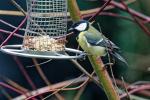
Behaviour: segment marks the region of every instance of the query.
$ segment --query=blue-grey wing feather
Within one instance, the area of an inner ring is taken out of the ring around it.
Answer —
[[[109,49],[118,49],[119,51],[119,47],[117,46],[112,42],[106,38],[96,37],[98,36],[91,36],[93,35],[89,36],[88,34],[85,34],[85,36],[87,39],[87,41],[90,45],[97,46],[107,47]],[[91,34],[92,34],[92,33],[91,32]]]

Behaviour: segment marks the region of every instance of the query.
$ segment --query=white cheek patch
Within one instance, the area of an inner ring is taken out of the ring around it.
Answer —
[[[83,23],[81,24],[74,29],[81,31],[82,31],[86,29],[87,25],[86,23]]]

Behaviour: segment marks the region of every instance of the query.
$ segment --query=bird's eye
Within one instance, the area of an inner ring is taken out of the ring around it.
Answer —
[[[80,24],[76,27],[74,28],[79,31],[83,31],[87,28],[87,24],[86,23],[82,23]]]

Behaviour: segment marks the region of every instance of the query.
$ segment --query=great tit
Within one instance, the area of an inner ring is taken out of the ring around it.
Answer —
[[[82,21],[79,21],[73,24],[69,30],[71,32],[75,32],[73,33],[78,34],[77,39],[78,42],[82,49],[87,53],[91,55],[93,55],[97,57],[106,56],[107,54],[108,53],[119,60],[127,64],[126,60],[118,53],[120,50],[121,49],[117,46],[107,38],[104,35],[91,25],[91,23],[85,20],[80,20]]]

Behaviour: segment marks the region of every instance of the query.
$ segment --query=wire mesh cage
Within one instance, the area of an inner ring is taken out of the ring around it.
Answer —
[[[64,50],[65,40],[66,39],[65,36],[67,32],[67,6],[66,0],[37,0],[36,2],[32,2],[32,0],[27,0],[27,8],[29,12],[28,13],[29,17],[27,23],[27,27],[25,35],[23,44],[23,48],[26,49],[42,51],[60,51]]]
[[[18,45],[10,46],[9,45],[5,46],[2,47],[2,50],[8,53],[17,55],[22,56],[30,57],[43,58],[56,58],[60,59],[80,58],[83,56],[83,52],[82,52],[78,50],[67,48],[65,46],[66,41],[67,25],[67,0],[26,0],[27,6],[27,16],[28,16],[27,20],[27,24],[23,41],[23,43],[22,45]],[[65,51],[69,52],[74,53],[74,56],[70,56],[66,55]],[[21,50],[15,50],[11,48],[21,48]],[[12,49],[7,49],[10,48]]]

